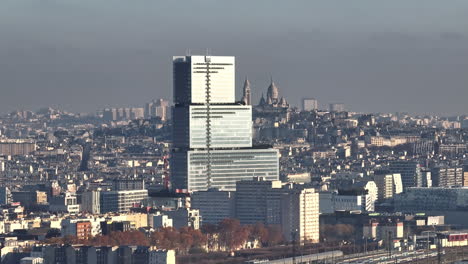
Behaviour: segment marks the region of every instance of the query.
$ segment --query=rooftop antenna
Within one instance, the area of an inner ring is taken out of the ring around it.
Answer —
[[[186,49],[186,56],[191,56],[191,49]]]

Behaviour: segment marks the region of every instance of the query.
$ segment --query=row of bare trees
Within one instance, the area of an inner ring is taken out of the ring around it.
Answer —
[[[205,224],[199,231],[188,227],[177,229],[171,227],[158,229],[157,231],[147,234],[137,230],[122,232],[113,232],[108,235],[98,235],[85,240],[79,239],[75,236],[53,237],[46,240],[45,243],[50,244],[80,244],[94,246],[116,246],[125,245],[154,246],[164,249],[175,249],[181,254],[187,254],[193,252],[216,251],[230,251],[244,248],[248,243],[252,247],[264,247],[273,246],[283,242],[283,236],[280,227],[274,225],[266,226],[261,223],[253,225],[241,225],[239,221],[235,219],[226,219],[215,225]]]

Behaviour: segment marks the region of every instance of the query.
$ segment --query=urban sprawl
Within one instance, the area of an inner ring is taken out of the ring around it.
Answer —
[[[311,90],[299,108],[289,105],[285,88],[280,89],[273,79],[254,87],[265,87],[259,102],[253,102],[250,82],[246,79],[241,85],[242,98],[236,98],[235,58],[227,56],[175,56],[173,60],[173,100],[156,99],[140,107],[119,107],[102,109],[95,114],[78,114],[50,108],[33,111],[18,110],[0,117],[0,221],[1,263],[37,264],[41,263],[62,264],[251,263],[445,263],[462,260],[468,249],[468,115],[447,117],[401,113],[360,113],[349,111],[342,102],[321,106]]]

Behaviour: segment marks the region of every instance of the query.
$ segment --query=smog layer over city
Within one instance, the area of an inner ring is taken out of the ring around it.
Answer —
[[[301,0],[293,1],[261,0],[251,1],[189,0],[183,1],[155,0],[1,0],[0,11],[0,264],[158,264],[207,263],[255,264],[436,263],[457,264],[468,263],[468,2],[463,0],[370,1]]]

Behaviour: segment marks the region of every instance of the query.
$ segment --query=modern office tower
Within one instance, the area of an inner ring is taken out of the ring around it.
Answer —
[[[227,218],[235,218],[235,193],[228,191],[221,191],[217,189],[210,189],[206,191],[201,191],[192,193],[191,198],[191,208],[199,210],[203,220],[203,224],[217,224],[223,220]]]
[[[250,83],[248,79],[245,79],[244,85],[243,88],[243,96],[241,101],[246,105],[251,105],[251,92]]]
[[[211,134],[210,140],[213,147],[218,148],[247,148],[252,146],[252,110],[251,106],[237,105],[210,105],[210,118],[212,119],[209,126]],[[206,106],[200,105],[191,105],[184,107],[174,107],[174,127],[173,144],[175,148],[179,148],[202,149],[206,147],[207,119],[207,110]]]
[[[410,187],[422,187],[422,179],[421,166],[418,162],[414,161],[404,160],[399,160],[390,162],[390,169],[391,173],[397,173],[401,174],[402,186],[404,190]]]
[[[378,175],[374,175],[374,180],[378,188],[378,200],[381,201],[388,199],[393,197],[393,175],[391,174],[376,174]]]
[[[332,103],[330,104],[329,105],[329,111],[332,112],[343,112],[345,111],[345,107],[344,104],[340,103]]]
[[[395,174],[381,173],[383,174],[378,174],[374,175],[374,180],[378,188],[378,200],[382,201],[393,197],[394,195],[402,192],[401,175],[399,174]]]
[[[208,92],[210,101],[215,104],[226,104],[235,103],[235,58],[228,56],[174,56],[173,61],[174,87],[174,104],[206,104],[206,97]],[[207,92],[207,74],[209,77],[210,88]],[[206,71],[209,66],[209,72]]]
[[[206,190],[210,187],[233,192],[236,188],[236,182],[243,180],[248,180],[258,176],[262,176],[269,180],[277,180],[279,173],[278,154],[277,150],[271,149],[229,149],[227,150],[212,150],[210,154],[205,150],[191,150],[184,152],[177,152],[173,153],[172,159],[175,165],[172,166],[172,173],[171,178],[176,189],[185,189],[192,191]],[[208,185],[207,170],[207,166],[208,160],[211,160],[212,164],[210,169],[211,173],[211,181]]]
[[[459,166],[438,166],[431,169],[432,182],[434,187],[452,187],[459,186],[457,187],[463,186],[463,167]]]
[[[319,242],[319,193],[315,192],[313,188],[292,188],[286,193],[282,194],[281,199],[281,224],[284,236],[287,241],[293,241],[295,240],[301,242]]]
[[[0,139],[0,155],[9,155],[13,156],[18,155],[28,155],[35,151],[36,149],[36,143],[34,140],[22,139]]]
[[[241,181],[237,181],[236,194],[236,218],[243,224],[254,224],[258,222],[266,224],[281,224],[280,213],[280,208],[281,206],[280,201],[282,184],[281,181],[273,181],[267,180],[261,177],[257,177],[251,180]]]
[[[7,187],[3,186],[1,187],[0,188],[0,205],[2,205],[9,204],[11,201],[11,192],[9,188]]]
[[[145,118],[159,117],[162,121],[166,121],[168,119],[170,110],[169,106],[169,102],[163,99],[158,99],[146,104],[145,107]]]
[[[252,106],[235,102],[235,62],[234,57],[211,56],[185,56],[173,58],[174,95],[173,124],[174,129],[173,140],[173,149],[171,161],[171,179],[173,188],[191,191],[203,191],[213,188],[231,191],[235,190],[237,181],[251,179],[257,176],[263,176],[270,180],[277,180],[279,176],[278,150],[272,149],[252,148]]]
[[[128,212],[134,205],[142,203],[148,196],[148,190],[137,190],[115,191],[105,191],[100,193],[100,205],[101,213],[114,212]]]
[[[243,224],[254,224],[259,222],[264,224],[281,225],[285,236],[289,241],[293,241],[293,232],[296,240],[302,241],[319,242],[319,193],[317,193],[311,188],[306,188],[302,185],[298,184],[287,184],[283,185],[280,181],[270,181],[260,177],[257,177],[251,180],[237,182],[235,205],[236,218]]]
[[[100,214],[101,212],[100,206],[101,202],[100,197],[100,192],[98,191],[88,191],[90,192],[86,192],[82,193],[81,198],[81,202],[80,211],[83,212],[94,214]]]
[[[302,105],[303,103],[303,110],[306,111],[310,111],[317,110],[318,108],[318,100],[317,100],[313,98],[303,98]]]

